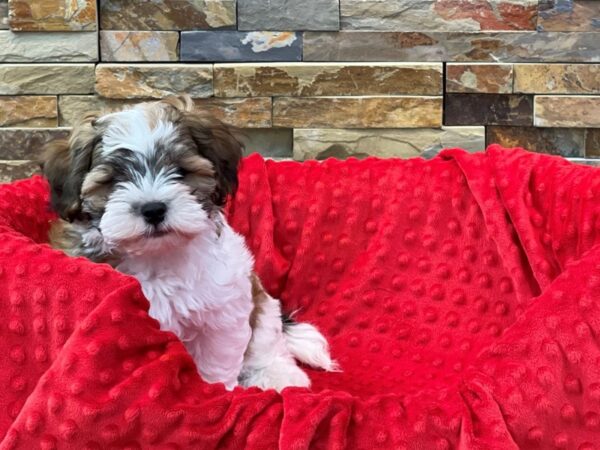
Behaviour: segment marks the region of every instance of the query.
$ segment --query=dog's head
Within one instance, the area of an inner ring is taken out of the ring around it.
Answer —
[[[161,101],[139,104],[129,109],[103,115],[88,115],[74,129],[68,141],[50,143],[43,160],[43,171],[50,183],[52,192],[52,206],[65,221],[87,224],[101,232],[104,247],[124,253],[143,253],[162,250],[195,236],[207,229],[214,217],[213,212],[223,206],[227,196],[237,187],[237,168],[242,155],[242,146],[229,127],[213,117],[193,110],[193,104],[188,97],[173,97]]]

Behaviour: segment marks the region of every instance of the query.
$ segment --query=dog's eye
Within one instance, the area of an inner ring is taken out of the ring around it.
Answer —
[[[182,177],[184,177],[190,173],[188,170],[182,167],[178,167],[176,171],[176,173]]]

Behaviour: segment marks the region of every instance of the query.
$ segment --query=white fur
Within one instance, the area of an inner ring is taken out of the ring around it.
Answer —
[[[229,390],[237,385],[240,376],[244,385],[253,385],[280,390],[287,386],[309,386],[309,378],[296,364],[295,357],[308,364],[330,370],[334,368],[325,339],[314,327],[304,324],[292,325],[288,336],[284,332],[279,301],[269,297],[257,319],[255,329],[251,330],[250,317],[254,307],[252,296],[253,259],[241,236],[234,232],[219,212],[207,213],[186,184],[180,182],[175,174],[147,170],[131,180],[116,185],[109,197],[98,227],[87,230],[83,235],[84,243],[117,254],[120,259],[117,269],[138,279],[150,304],[149,314],[159,321],[162,329],[172,331],[181,339],[192,356],[203,378],[210,382],[223,382]],[[172,141],[178,131],[173,124],[160,120],[151,129],[145,108],[135,108],[105,116],[100,121],[111,118],[102,138],[102,151],[110,152],[123,148],[131,150],[142,164],[149,164],[158,141],[164,144]],[[145,222],[139,211],[139,204],[158,201],[167,204],[166,218],[157,229]]]
[[[153,127],[150,126],[148,114],[148,109],[141,104],[125,110],[110,114],[105,115],[99,119],[99,123],[109,121],[110,125],[107,130],[103,133],[103,141],[102,150],[108,153],[120,148],[126,148],[145,156],[149,156],[154,152],[157,142],[169,143],[176,135],[177,130],[173,124],[165,120],[159,120],[157,124]]]
[[[329,371],[335,371],[339,370],[338,366],[331,358],[329,352],[329,346],[324,336],[313,326],[307,323],[294,323],[286,327],[286,345],[291,354],[298,360],[314,368],[320,368]]]
[[[150,315],[159,321],[162,329],[174,332],[183,342],[194,359],[203,378],[210,382],[223,382],[229,390],[235,387],[240,379],[243,385],[280,390],[288,386],[310,387],[310,379],[297,365],[295,358],[311,366],[332,371],[336,367],[330,356],[326,340],[313,326],[306,324],[294,324],[287,327],[284,334],[279,300],[268,297],[256,319],[256,327],[251,331],[249,318],[253,308],[251,278],[253,267],[253,259],[241,236],[234,232],[220,216],[221,229],[219,234],[215,222],[208,222],[208,229],[185,244],[161,255],[133,254],[127,256],[116,269],[134,276],[140,281],[144,293],[150,302]]]
[[[167,175],[159,173],[154,179],[142,178],[136,183],[128,182],[117,185],[106,206],[106,211],[101,220],[100,225],[106,245],[116,247],[129,253],[145,254],[154,253],[163,249],[165,242],[154,239],[144,239],[145,235],[153,228],[144,221],[140,214],[135,212],[133,205],[140,205],[147,202],[160,201],[168,205],[167,215],[159,230],[174,230],[176,234],[170,237],[177,239],[182,236],[196,235],[207,230],[210,221],[206,212],[190,192],[188,187],[175,181]],[[158,243],[162,245],[153,245]]]
[[[279,301],[268,297],[256,319],[256,324],[248,350],[240,379],[244,386],[257,386],[265,389],[272,388],[280,390],[287,386],[310,386],[310,379],[297,365],[293,355],[288,348],[286,342],[286,336],[283,330],[280,305]]]
[[[194,359],[203,378],[210,382],[222,382],[230,389],[237,385],[237,381],[252,331],[249,322],[252,306],[250,273],[254,262],[241,237],[228,226],[223,226],[219,236],[213,222],[209,222],[210,230],[199,234],[184,245],[159,255],[128,255],[116,269],[135,276],[140,282],[143,290],[150,302],[150,315],[160,322],[161,328],[174,332],[183,342]]]

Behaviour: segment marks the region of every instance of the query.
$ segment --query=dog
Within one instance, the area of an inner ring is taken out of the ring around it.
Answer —
[[[150,303],[149,314],[159,322],[162,329],[173,332],[184,343],[204,380],[213,383],[222,382],[228,390],[238,385],[280,390],[288,386],[308,387],[311,381],[296,361],[327,371],[337,370],[325,338],[313,325],[288,320],[282,314],[280,302],[267,294],[253,268],[253,258],[242,237],[229,226],[222,212],[226,199],[236,190],[238,168],[244,149],[233,130],[211,115],[195,110],[190,97],[179,96],[152,102],[141,103],[127,109],[103,114],[88,114],[73,130],[69,139],[51,142],[46,149],[42,161],[42,170],[51,187],[51,205],[60,218],[52,225],[49,238],[51,245],[73,256],[83,256],[93,261],[111,264],[116,270],[136,277]]]

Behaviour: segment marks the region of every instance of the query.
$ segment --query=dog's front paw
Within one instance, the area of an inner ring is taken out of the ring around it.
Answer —
[[[279,391],[286,387],[290,386],[299,387],[310,387],[311,383],[310,379],[306,373],[299,367],[295,363],[294,365],[286,369],[279,377],[275,377],[274,384],[274,388]]]
[[[240,378],[240,384],[246,387],[255,386],[265,390],[274,389],[280,392],[287,387],[310,387],[311,382],[307,374],[299,367],[295,363],[295,361],[287,362],[275,363],[268,367],[244,373]]]

